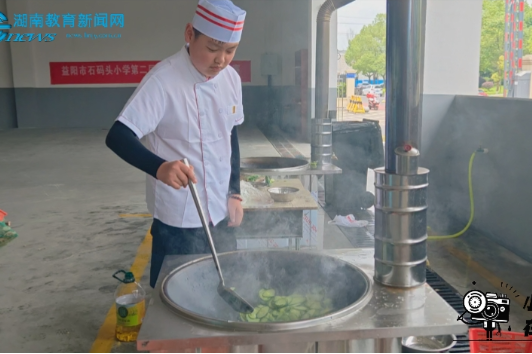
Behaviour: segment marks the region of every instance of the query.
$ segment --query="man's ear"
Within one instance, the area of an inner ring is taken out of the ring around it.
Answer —
[[[193,25],[190,23],[189,22],[186,26],[185,31],[185,41],[186,43],[190,43],[192,42],[194,38],[194,34]]]

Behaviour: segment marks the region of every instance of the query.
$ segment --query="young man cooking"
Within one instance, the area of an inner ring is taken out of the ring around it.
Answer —
[[[146,197],[148,209],[154,218],[151,230],[153,238],[150,277],[150,286],[155,287],[165,254],[206,254],[211,252],[188,184],[189,179],[196,183],[198,194],[210,225],[217,252],[236,251],[236,238],[232,230],[240,225],[243,218],[240,194],[240,159],[237,129],[244,119],[240,76],[230,65],[240,41],[246,13],[228,0],[200,0],[192,23],[187,24],[185,31],[186,45],[178,52],[160,62],[145,76],[128,101],[108,133],[106,145],[125,161],[146,173]],[[190,170],[182,161],[185,157],[191,164]],[[147,148],[139,141],[144,136],[146,140]]]

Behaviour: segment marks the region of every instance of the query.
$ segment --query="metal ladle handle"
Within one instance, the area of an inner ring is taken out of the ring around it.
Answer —
[[[214,259],[216,270],[217,268],[221,283],[225,286],[219,262],[212,237],[205,215],[201,204],[199,198],[195,184],[189,179],[189,185],[194,201],[206,234],[207,234],[208,239],[211,250]],[[183,161],[186,166],[190,167],[188,160],[184,157]]]

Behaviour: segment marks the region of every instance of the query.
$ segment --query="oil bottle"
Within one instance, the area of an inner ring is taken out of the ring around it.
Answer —
[[[119,270],[112,276],[121,282],[114,293],[116,309],[116,323],[115,336],[118,341],[127,342],[131,342],[136,341],[138,334],[140,330],[145,313],[145,290],[136,281],[133,273]],[[124,273],[124,278],[120,279],[117,274]]]

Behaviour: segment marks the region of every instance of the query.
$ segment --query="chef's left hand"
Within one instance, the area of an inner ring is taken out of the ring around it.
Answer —
[[[242,221],[244,212],[243,213],[243,208],[240,201],[236,199],[230,198],[229,197],[228,204],[229,217],[230,219],[227,226],[232,227],[239,227]]]

